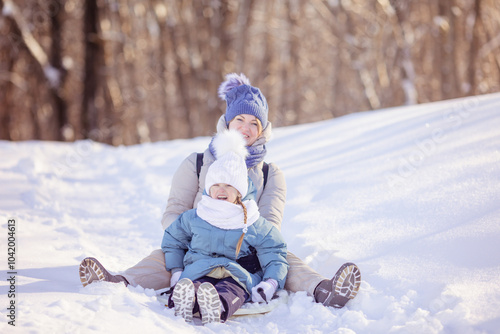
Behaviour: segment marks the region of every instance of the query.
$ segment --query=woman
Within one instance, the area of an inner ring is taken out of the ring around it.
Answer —
[[[217,127],[218,132],[228,129],[234,129],[242,133],[246,141],[249,154],[247,158],[248,175],[257,189],[256,201],[261,215],[276,226],[280,230],[284,211],[286,195],[286,185],[283,173],[275,164],[270,163],[265,188],[264,184],[264,174],[262,168],[266,151],[265,144],[271,137],[272,127],[268,119],[268,107],[266,99],[259,89],[250,85],[248,78],[242,74],[233,74],[226,75],[226,80],[219,86],[219,96],[227,103],[226,112],[219,120]],[[356,296],[361,280],[359,269],[352,263],[345,263],[330,280],[317,273],[288,251],[287,260],[290,266],[285,289],[292,292],[305,291],[318,302],[326,306],[343,307],[348,300]],[[197,154],[193,153],[184,160],[174,175],[166,208],[162,220],[162,225],[165,230],[181,213],[196,207],[202,196],[207,170],[214,161],[213,149],[211,144],[203,155],[203,163],[198,177],[196,166]],[[154,251],[147,257],[121,275],[111,275],[95,258],[85,258],[80,265],[80,278],[84,286],[95,280],[103,280],[113,282],[122,282],[135,286],[139,285],[145,288],[161,289],[169,286],[170,274],[165,268],[163,252],[159,249]]]

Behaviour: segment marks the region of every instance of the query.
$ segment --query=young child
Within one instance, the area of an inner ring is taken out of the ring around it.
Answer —
[[[167,268],[172,274],[170,286],[174,288],[169,300],[169,307],[175,307],[175,315],[181,315],[187,322],[192,321],[193,315],[199,311],[203,323],[224,322],[231,316],[247,301],[261,302],[270,300],[277,289],[283,289],[288,269],[286,245],[279,231],[269,222],[260,216],[255,199],[255,189],[248,177],[245,158],[248,153],[243,136],[237,131],[229,131],[218,134],[213,141],[216,160],[209,168],[206,177],[205,192],[196,209],[189,210],[179,216],[165,231],[162,243]]]

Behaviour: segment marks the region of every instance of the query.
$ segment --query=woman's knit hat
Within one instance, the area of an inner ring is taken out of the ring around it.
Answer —
[[[216,160],[211,164],[207,172],[205,183],[205,190],[209,195],[211,186],[220,183],[226,183],[237,189],[243,198],[246,196],[248,189],[248,172],[245,159],[248,154],[245,141],[242,135],[237,130],[227,130],[216,135],[213,141],[213,145],[215,152],[215,156]]]
[[[226,101],[227,104],[225,116],[226,122],[226,126],[235,116],[242,114],[247,114],[252,115],[259,119],[263,128],[266,128],[268,119],[268,105],[265,97],[258,88],[251,86],[249,79],[243,74],[230,73],[226,75],[226,79],[220,86],[218,92],[220,98]]]

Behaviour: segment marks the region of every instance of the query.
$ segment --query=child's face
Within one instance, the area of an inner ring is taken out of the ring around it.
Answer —
[[[236,203],[236,200],[239,194],[238,190],[237,190],[233,187],[230,185],[223,183],[217,183],[219,184],[215,184],[210,187],[210,197],[214,199],[223,200],[233,203]]]

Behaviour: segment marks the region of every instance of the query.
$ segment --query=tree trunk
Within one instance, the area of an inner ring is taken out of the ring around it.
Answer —
[[[478,54],[481,43],[480,39],[482,26],[481,19],[481,0],[474,0],[474,21],[473,32],[470,50],[469,68],[469,72],[468,74],[470,90],[469,91],[470,94],[476,94],[478,90],[477,73],[477,68]]]
[[[98,129],[97,118],[98,120],[98,110],[95,104],[95,100],[100,82],[99,68],[102,66],[102,49],[98,31],[99,13],[97,4],[97,0],[85,0],[84,25],[84,33],[85,39],[84,44],[85,53],[84,68],[82,108],[81,117],[82,130],[84,138],[92,138],[95,133]]]

